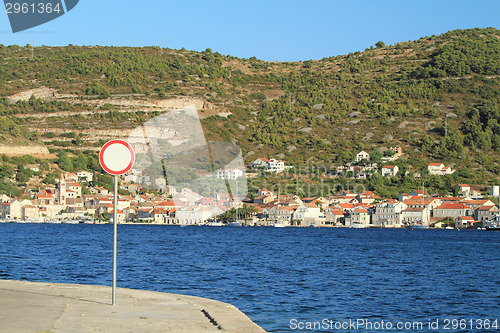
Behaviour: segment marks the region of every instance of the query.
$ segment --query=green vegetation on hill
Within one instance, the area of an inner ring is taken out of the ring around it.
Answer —
[[[395,162],[403,172],[393,179],[375,177],[361,182],[368,188],[393,196],[398,191],[419,187],[421,180],[415,180],[413,174],[420,173],[430,190],[452,193],[457,182],[468,182],[486,185],[499,182],[500,172],[500,112],[499,108],[500,80],[500,31],[494,28],[476,29],[450,31],[442,35],[389,45],[380,42],[364,51],[313,61],[277,63],[222,55],[209,49],[202,52],[162,49],[156,47],[134,48],[102,47],[37,47],[31,59],[31,46],[0,46],[0,56],[5,63],[0,72],[0,96],[6,97],[20,91],[43,86],[54,88],[60,93],[76,94],[81,102],[31,100],[10,105],[5,98],[0,101],[0,135],[4,138],[42,140],[53,147],[85,147],[88,137],[77,135],[72,138],[59,137],[56,130],[46,129],[44,136],[26,128],[37,129],[38,119],[25,115],[66,111],[92,111],[63,118],[54,118],[49,125],[70,127],[72,131],[104,124],[109,128],[134,127],[155,114],[145,115],[107,105],[99,107],[107,113],[92,113],[98,109],[85,103],[89,100],[132,94],[137,98],[162,100],[174,96],[188,96],[201,98],[215,105],[220,112],[231,112],[228,117],[209,114],[201,121],[208,139],[218,141],[236,141],[246,156],[247,163],[258,157],[278,157],[297,167],[305,164],[330,170],[352,159],[361,149],[376,154],[394,146],[401,146],[407,156]],[[454,175],[436,178],[427,176],[426,165],[437,160],[458,170]],[[325,175],[301,177],[303,184],[325,180]],[[273,179],[285,183],[291,179]],[[348,182],[340,178],[334,182]]]

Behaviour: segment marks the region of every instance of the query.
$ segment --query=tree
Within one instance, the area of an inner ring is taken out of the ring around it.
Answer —
[[[376,48],[381,48],[385,47],[385,43],[381,41],[379,41],[375,44]]]
[[[378,150],[374,150],[370,155],[370,156],[372,162],[377,163],[381,160],[382,156],[382,153]]]
[[[32,173],[31,169],[27,168],[23,168],[25,167],[21,164],[17,166],[16,179],[16,181],[21,182],[23,183],[28,181],[32,174]]]
[[[57,161],[57,163],[61,169],[70,172],[72,172],[74,168],[73,164],[71,160],[66,153],[67,152],[61,152]]]
[[[0,167],[0,178],[4,179],[12,177],[14,174],[14,170],[12,166],[8,164],[2,164]]]

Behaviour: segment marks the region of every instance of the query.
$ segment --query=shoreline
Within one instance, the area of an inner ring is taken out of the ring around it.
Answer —
[[[106,286],[6,280],[0,280],[0,306],[3,310],[0,314],[1,332],[47,332],[66,333],[98,331],[113,333],[130,332],[142,333],[157,332],[206,332],[265,333],[266,331],[259,326],[233,305],[206,298],[168,293],[122,288],[117,288],[117,303],[111,306],[111,287]]]
[[[440,228],[436,227],[422,228],[392,226],[380,226],[354,227],[342,225],[303,226],[301,225],[291,225],[282,227],[280,228],[329,228],[352,229],[378,229],[401,230],[481,230],[479,231],[487,230],[487,228]],[[73,225],[77,225],[81,224],[86,225],[113,225],[113,223],[106,222],[94,223],[87,222],[83,223],[77,222],[72,223],[64,222],[45,222],[23,221],[14,220],[16,221],[0,221],[0,224],[42,224]],[[213,228],[224,227],[228,227],[227,225],[217,226],[213,226],[194,224],[180,225],[182,224],[147,223],[125,222],[119,222],[118,225],[158,226],[179,227],[208,227]],[[235,228],[243,228],[252,227],[261,228],[259,227],[268,228],[274,228],[274,225],[245,225]],[[231,229],[236,227],[230,226]]]

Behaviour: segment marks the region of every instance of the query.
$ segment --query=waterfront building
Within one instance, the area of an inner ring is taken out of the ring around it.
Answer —
[[[402,216],[401,212],[407,208],[407,204],[394,200],[390,199],[376,204],[374,212],[372,215],[372,224],[375,226],[401,226],[402,222]]]
[[[320,218],[322,215],[320,207],[314,204],[301,203],[293,213],[292,217],[293,221],[300,225],[308,226],[320,222]]]
[[[444,203],[437,207],[433,211],[433,216],[437,218],[447,218],[445,217],[455,218],[461,216],[472,216],[473,211],[471,207],[465,204],[461,203],[452,202],[450,203]]]

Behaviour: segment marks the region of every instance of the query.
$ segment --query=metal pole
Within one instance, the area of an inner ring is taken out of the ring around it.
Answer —
[[[115,305],[116,301],[116,282],[117,260],[117,203],[118,181],[118,177],[116,174],[114,177],[114,193],[113,216],[113,264],[112,287],[112,305]]]

